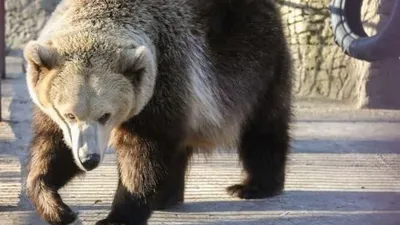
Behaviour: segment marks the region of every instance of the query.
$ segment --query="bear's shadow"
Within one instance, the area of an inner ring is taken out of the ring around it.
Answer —
[[[180,220],[184,224],[227,224],[231,225],[248,224],[252,225],[271,224],[296,224],[300,225],[321,224],[338,224],[357,225],[361,224],[370,225],[376,224],[389,225],[397,225],[400,218],[400,192],[367,192],[369,191],[357,192],[323,191],[286,191],[281,195],[273,198],[260,200],[230,201],[188,202],[164,211],[172,214],[183,215]],[[186,222],[184,218],[192,221],[191,217],[195,218],[201,215],[200,222],[196,221]]]
[[[301,225],[323,224],[370,225],[376,224],[387,225],[396,225],[400,216],[400,192],[369,192],[365,190],[360,192],[312,191],[286,191],[282,195],[267,199],[257,200],[208,201],[204,202],[187,202],[171,208],[167,210],[155,211],[150,220],[149,224],[178,224],[193,225],[197,224],[212,225],[240,225],[244,224],[253,225],[269,224],[290,225],[294,224]],[[82,214],[82,216],[76,224],[92,224],[96,221],[105,217],[110,207],[101,205],[71,207]],[[24,224],[43,224],[34,212],[32,213]]]

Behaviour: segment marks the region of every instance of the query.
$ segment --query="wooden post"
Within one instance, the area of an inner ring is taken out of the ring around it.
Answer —
[[[2,119],[1,115],[2,110],[1,105],[1,80],[5,78],[5,5],[4,0],[0,0],[0,122]]]

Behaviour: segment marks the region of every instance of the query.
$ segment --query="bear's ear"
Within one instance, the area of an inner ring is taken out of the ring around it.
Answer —
[[[55,49],[42,45],[35,41],[30,41],[24,49],[24,56],[26,63],[27,67],[26,71],[27,75],[26,74],[27,83],[30,94],[34,101],[36,103],[44,107],[49,105],[48,92],[52,78],[54,77],[54,73],[49,72],[56,66],[57,60],[57,53]]]
[[[42,45],[35,41],[30,41],[24,49],[24,57],[27,63],[27,70],[29,78],[32,83],[35,87],[40,78],[53,68],[55,67],[57,60],[57,54],[55,50],[49,47]]]
[[[119,72],[125,76],[130,81],[134,88],[136,101],[135,109],[136,113],[142,109],[147,103],[153,94],[155,82],[157,74],[156,60],[155,57],[148,47],[144,46],[140,46],[135,48],[124,49],[121,53],[119,60]]]
[[[130,78],[137,79],[130,76],[136,76],[140,73],[144,72],[146,73],[150,73],[154,74],[156,69],[155,64],[155,60],[152,53],[151,53],[150,49],[145,46],[140,46],[136,48],[125,49],[121,52],[121,56],[119,60],[119,72]]]

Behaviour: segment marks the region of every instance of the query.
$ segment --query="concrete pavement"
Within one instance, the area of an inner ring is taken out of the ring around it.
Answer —
[[[302,225],[400,225],[400,111],[368,110],[354,110],[342,103],[312,100],[308,101],[303,100],[297,102],[295,106],[297,119],[293,124],[293,151],[289,158],[286,189],[282,195],[267,200],[245,201],[230,198],[225,191],[226,187],[239,181],[240,177],[240,168],[234,151],[221,149],[213,156],[206,159],[201,156],[195,158],[191,167],[187,182],[186,200],[184,204],[169,210],[155,212],[150,221],[151,225],[169,224],[174,225]],[[3,98],[2,102],[4,122],[0,123],[0,225],[10,225],[43,224],[33,210],[31,205],[23,193],[23,166],[25,162],[30,132],[29,128],[31,104],[18,58],[7,57],[8,80],[3,81]],[[116,175],[115,156],[110,152],[101,167],[81,178],[76,179],[61,192],[66,203],[80,213],[80,224],[91,224],[107,215],[116,185]]]

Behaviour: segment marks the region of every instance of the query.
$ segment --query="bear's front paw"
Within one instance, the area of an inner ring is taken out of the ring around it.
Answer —
[[[34,179],[28,179],[27,186],[27,193],[31,200],[37,212],[41,219],[52,225],[66,225],[74,223],[77,219],[78,215],[69,208],[62,200],[58,192],[49,186],[41,177]]]
[[[242,199],[259,199],[272,197],[278,195],[282,192],[282,188],[264,188],[260,186],[256,185],[238,184],[231,186],[227,188],[227,192],[233,197],[236,197]]]
[[[139,223],[125,222],[118,222],[108,219],[104,219],[99,221],[94,225],[147,225],[147,222],[138,224]]]
[[[53,208],[48,207],[46,210],[42,209],[41,213],[39,212],[42,218],[50,224],[53,225],[66,225],[73,224],[77,219],[77,214],[71,210],[68,206],[64,205],[60,206],[56,206]]]

